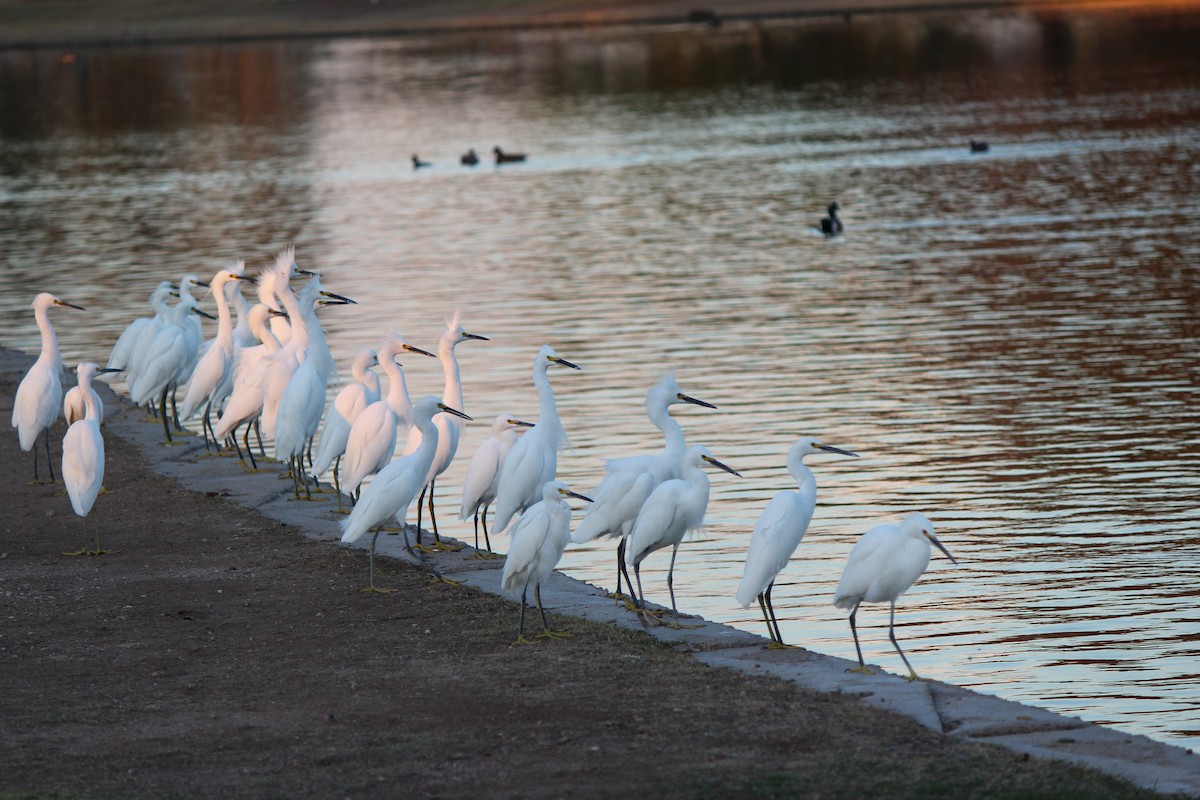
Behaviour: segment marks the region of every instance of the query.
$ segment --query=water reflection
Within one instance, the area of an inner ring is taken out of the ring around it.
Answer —
[[[100,359],[162,275],[212,271],[234,255],[261,265],[286,242],[360,306],[323,315],[339,362],[394,325],[417,345],[431,348],[452,308],[493,342],[461,353],[468,414],[535,414],[529,362],[545,340],[586,371],[554,379],[573,449],[559,458],[562,478],[584,492],[599,483],[603,459],[656,450],[660,442],[639,404],[661,370],[677,365],[683,390],[717,403],[719,412],[677,411],[686,432],[747,477],[714,476],[708,529],[680,550],[675,586],[682,607],[758,630],[757,616],[731,601],[750,532],[765,501],[789,482],[782,462],[792,439],[809,433],[864,454],[856,463],[816,463],[820,502],[811,531],[773,593],[786,638],[852,658],[846,622],[829,598],[854,537],[881,517],[926,510],[963,568],[938,560],[904,602],[902,638],[919,672],[1195,745],[1200,714],[1193,690],[1199,614],[1189,596],[1200,574],[1195,351],[1200,204],[1193,164],[1200,99],[1194,84],[1196,19],[1006,14],[681,28],[513,33],[421,39],[96,50],[65,66],[50,52],[0,52],[0,241],[8,260],[0,279],[3,343],[32,350],[38,339],[26,306],[33,285],[89,307],[89,326],[59,331],[66,360]],[[565,567],[604,586],[612,584],[611,545],[570,549]],[[458,154],[499,144],[532,153],[525,166],[461,168]],[[891,667],[885,613],[869,608],[859,616],[867,657]],[[830,199],[840,200],[849,233],[829,242],[811,228]],[[441,392],[436,364],[410,367],[413,393]],[[668,559],[651,557],[642,570],[648,594],[661,595]],[[438,488],[447,504],[462,479],[463,457]],[[460,452],[469,455],[488,432],[469,426]],[[967,151],[969,137],[993,142],[984,158]],[[413,151],[435,163],[414,174]]]

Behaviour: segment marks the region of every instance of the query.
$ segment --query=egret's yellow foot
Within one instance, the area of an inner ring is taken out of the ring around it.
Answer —
[[[404,528],[388,527],[382,527],[377,530],[382,533],[386,533],[392,535],[400,534],[404,532]],[[342,512],[348,514],[351,512]]]
[[[161,442],[160,445],[168,447],[179,446],[189,444],[189,442],[183,441],[177,439],[173,439],[170,441]]]
[[[513,643],[513,645],[535,645],[540,643],[536,639],[534,640],[527,639],[524,635],[520,635]]]
[[[461,544],[454,544],[445,542],[440,540],[435,542],[432,547],[434,551],[457,552],[464,549],[465,545]]]
[[[116,554],[122,551],[113,550],[97,549],[95,550],[89,550],[88,553],[89,555],[98,556],[109,554]]]
[[[568,638],[573,635],[568,631],[558,631],[546,630],[541,633],[537,634],[535,638],[542,639],[553,639]]]
[[[63,552],[60,554],[63,556],[78,556],[91,555],[92,551],[86,546],[77,551]]]
[[[347,509],[341,508],[334,510],[334,514],[335,513],[348,516],[352,511]],[[393,531],[387,530],[388,533]],[[385,528],[380,530],[386,530]],[[397,533],[401,531],[395,531]]]
[[[698,629],[704,626],[700,625],[690,625],[679,622],[678,619],[674,619],[668,622],[663,622],[662,624],[673,629],[679,630],[684,629]]]
[[[106,487],[102,486],[99,491],[97,495],[102,495],[110,493],[107,489]]]
[[[244,462],[240,462],[243,470],[251,474],[260,474],[261,470],[253,467],[249,465]]]
[[[871,669],[864,665],[860,665],[862,666],[849,668],[846,671],[850,673],[855,673],[867,675],[873,675],[876,673]]]
[[[464,585],[465,581],[451,579],[443,576],[435,576],[431,581],[431,583],[441,583],[453,586],[459,586]]]
[[[54,494],[53,496],[58,497],[66,496],[67,493],[65,488],[55,493]]]
[[[416,543],[418,544],[414,544],[414,548],[419,551],[426,554],[432,554],[438,551],[437,550],[436,547],[430,546],[425,545],[421,543]]]
[[[916,681],[929,682],[935,679],[923,677],[918,675],[914,672],[911,672],[909,676],[904,676],[906,680],[910,681]]]
[[[802,650],[808,649],[798,645],[787,644],[780,642],[773,641],[766,645],[764,649],[771,650],[793,649]]]
[[[471,560],[493,560],[503,558],[504,556],[497,553],[486,551],[476,551],[465,558]]]
[[[369,586],[359,590],[364,593],[390,594],[399,591],[395,588],[384,588]]]

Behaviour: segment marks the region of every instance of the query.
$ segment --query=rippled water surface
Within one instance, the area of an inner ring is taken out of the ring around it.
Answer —
[[[657,450],[662,442],[640,407],[647,387],[672,366],[684,390],[721,408],[677,410],[686,433],[746,476],[714,475],[706,530],[680,548],[675,585],[682,608],[760,632],[761,620],[732,600],[752,527],[768,498],[791,483],[782,463],[791,441],[808,433],[863,454],[860,460],[810,457],[820,485],[816,519],[773,593],[786,639],[852,659],[848,625],[830,597],[855,536],[877,522],[923,509],[962,566],[939,559],[900,604],[898,632],[920,673],[1194,747],[1199,741],[1200,442],[1197,335],[1200,265],[1198,19],[1007,14],[645,29],[81,51],[73,64],[54,51],[0,52],[0,334],[6,347],[38,348],[28,300],[40,289],[89,307],[85,316],[56,316],[65,360],[101,359],[161,277],[212,271],[238,255],[256,267],[293,241],[302,265],[324,270],[326,285],[361,302],[323,315],[339,364],[393,326],[419,346],[432,347],[451,310],[493,341],[460,344],[467,410],[476,418],[438,492],[446,531],[470,537],[451,516],[467,461],[498,411],[537,416],[529,369],[538,345],[548,341],[585,371],[551,374],[573,448],[560,457],[560,477],[586,493],[602,478],[602,459]],[[562,566],[574,575],[611,587],[613,550],[604,544],[570,549]],[[886,638],[886,607],[865,607],[859,618],[868,660],[901,671]],[[461,168],[459,153],[500,145],[532,154],[524,166]],[[847,235],[826,241],[812,227],[829,200],[841,202]],[[643,576],[650,599],[666,602],[666,551],[648,558]],[[441,393],[441,371],[431,362],[408,365],[413,393]],[[989,154],[968,153],[969,138],[990,140]],[[413,152],[435,163],[414,173]]]

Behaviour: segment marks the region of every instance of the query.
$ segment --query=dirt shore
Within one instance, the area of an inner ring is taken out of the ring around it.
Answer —
[[[365,595],[366,554],[311,540],[213,493],[197,493],[151,472],[135,445],[108,434],[106,488],[93,511],[108,555],[65,557],[83,541],[83,527],[57,485],[31,485],[32,460],[9,430],[0,440],[6,514],[0,539],[0,798],[531,797],[1078,797],[1157,797],[1103,774],[933,734],[909,720],[865,707],[848,697],[817,694],[771,678],[748,678],[706,666],[644,635],[560,617],[553,622],[573,636],[532,646],[514,646],[516,605],[470,589],[435,583],[419,567],[382,562],[378,582],[398,590],[389,595]],[[0,350],[0,413],[8,420],[17,383],[32,358]],[[62,421],[53,429],[52,448],[59,457]],[[141,414],[113,403],[109,414]]]

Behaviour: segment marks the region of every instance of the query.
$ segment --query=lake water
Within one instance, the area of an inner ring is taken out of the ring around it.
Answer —
[[[700,26],[81,50],[71,64],[57,51],[0,51],[0,335],[5,346],[37,349],[29,299],[44,289],[89,309],[55,316],[66,361],[100,360],[161,278],[212,271],[236,256],[257,267],[294,241],[300,264],[324,271],[326,285],[361,302],[323,315],[344,375],[351,355],[392,327],[430,349],[454,308],[491,341],[459,345],[470,424],[457,461],[438,486],[445,532],[470,538],[452,515],[467,462],[497,412],[537,416],[529,369],[538,346],[548,341],[585,371],[551,373],[573,448],[560,457],[560,477],[586,493],[601,480],[603,459],[658,450],[662,441],[640,407],[647,387],[673,366],[684,390],[721,408],[677,410],[686,434],[745,475],[713,474],[707,529],[681,548],[675,582],[681,608],[761,633],[757,609],[741,610],[732,599],[754,521],[772,494],[791,485],[783,460],[794,438],[812,433],[863,458],[810,457],[820,485],[815,522],[773,594],[787,640],[853,659],[846,615],[831,606],[831,594],[854,538],[875,523],[923,509],[961,565],[939,558],[899,605],[899,635],[919,673],[1185,745],[1200,745],[1200,431],[1197,330],[1200,295],[1200,17],[1006,13]],[[902,671],[886,637],[886,605],[859,614],[867,660]],[[564,570],[611,587],[612,546],[568,549]],[[649,599],[666,602],[666,551],[648,558],[643,575]],[[433,362],[408,365],[413,394],[441,393],[441,371]],[[831,199],[841,204],[846,236],[827,241],[812,227]],[[487,155],[494,144],[531,153],[528,163],[496,169]],[[486,157],[474,170],[457,164],[469,146]],[[970,154],[969,138],[990,140],[990,153]],[[414,173],[412,153],[435,163]]]

